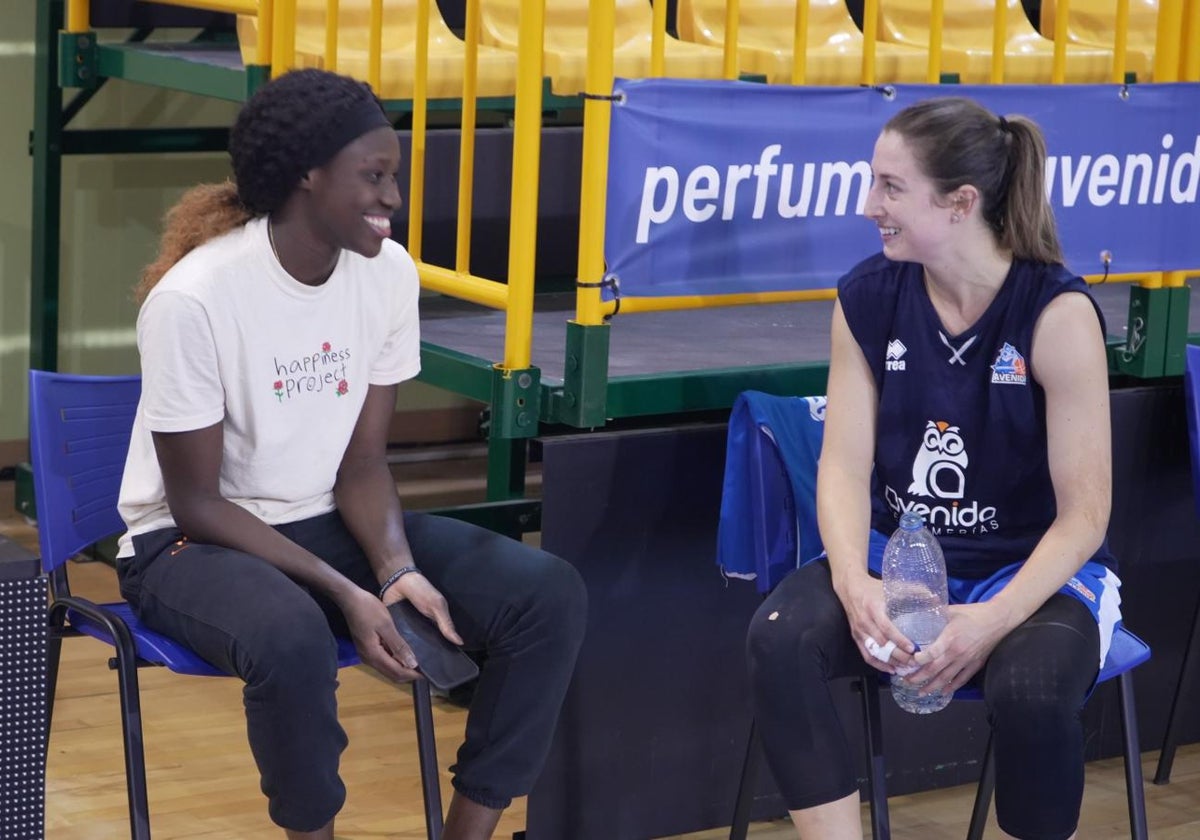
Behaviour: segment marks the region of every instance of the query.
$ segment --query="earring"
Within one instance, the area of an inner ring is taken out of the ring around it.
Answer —
[[[952,215],[951,219],[952,223],[957,223],[961,222],[963,217],[962,214],[956,211]]]

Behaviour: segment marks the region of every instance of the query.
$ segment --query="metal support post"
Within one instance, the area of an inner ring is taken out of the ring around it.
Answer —
[[[561,422],[580,428],[593,428],[605,425],[607,396],[610,329],[608,324],[589,326],[572,321],[567,324],[565,356],[564,384],[561,399]]]

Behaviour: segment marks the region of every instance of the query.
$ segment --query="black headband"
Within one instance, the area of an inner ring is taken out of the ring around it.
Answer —
[[[376,129],[391,125],[377,102],[373,99],[359,100],[349,107],[331,114],[326,122],[324,133],[316,137],[310,150],[310,158],[305,170],[321,166],[328,162],[344,147],[364,134]]]

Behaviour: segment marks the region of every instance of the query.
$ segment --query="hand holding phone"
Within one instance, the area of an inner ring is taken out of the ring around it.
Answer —
[[[418,662],[418,669],[435,689],[447,691],[468,682],[478,676],[479,670],[475,662],[459,647],[444,637],[436,625],[407,600],[402,600],[387,606],[397,630],[412,651]]]

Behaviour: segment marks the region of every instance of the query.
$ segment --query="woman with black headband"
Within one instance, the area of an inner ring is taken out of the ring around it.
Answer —
[[[581,640],[587,611],[584,588],[573,568],[556,557],[462,522],[402,511],[385,455],[397,384],[419,373],[418,280],[413,260],[390,236],[390,218],[401,203],[395,178],[400,162],[399,143],[378,101],[365,84],[321,70],[290,72],[260,89],[242,108],[229,139],[235,182],[195,188],[169,212],[159,257],[142,275],[138,329],[143,385],[119,507],[128,527],[118,553],[122,592],[146,625],[183,642],[216,666],[243,679],[248,732],[271,817],[292,838],[329,838],[346,793],[337,768],[347,738],[336,717],[336,634],[350,634],[364,662],[398,682],[416,677],[415,659],[396,631],[387,606],[404,598],[436,623],[445,637],[485,656],[456,765],[444,838],[489,838],[510,799],[528,793],[543,763]]]
[[[952,693],[969,682],[982,689],[994,743],[997,819],[1003,836],[1031,840],[1068,840],[1076,835],[1084,782],[1082,709],[1120,617],[1116,563],[1105,541],[1112,489],[1107,369],[1103,319],[1083,280],[1066,269],[1043,179],[1046,149],[1040,129],[1024,116],[999,117],[970,99],[946,96],[917,102],[892,116],[875,144],[866,215],[880,230],[882,253],[863,261],[840,280],[833,320],[826,421],[817,482],[819,530],[827,554],[787,576],[759,609],[751,624],[748,645],[756,715],[769,764],[800,836],[806,840],[858,840],[862,835],[855,765],[838,719],[828,683],[836,677],[904,673],[925,692]],[[948,622],[936,641],[920,650],[889,620],[880,579],[883,546],[904,511],[921,513],[944,549],[949,579]]]

